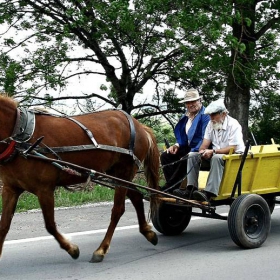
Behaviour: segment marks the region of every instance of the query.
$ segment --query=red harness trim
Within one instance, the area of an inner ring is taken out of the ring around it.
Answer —
[[[9,145],[4,152],[0,154],[0,161],[1,161],[5,160],[11,156],[15,149],[16,142],[15,141],[11,141]]]

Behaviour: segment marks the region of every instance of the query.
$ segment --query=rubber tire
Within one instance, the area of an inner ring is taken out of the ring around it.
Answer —
[[[260,196],[256,194],[247,194],[240,196],[233,202],[229,212],[228,219],[228,228],[232,239],[236,244],[242,248],[246,248],[248,249],[260,247],[265,241],[270,231],[271,223],[271,216],[270,209],[265,199]]]
[[[167,202],[161,202],[152,216],[152,222],[156,230],[161,233],[168,236],[172,236],[181,234],[187,227],[191,219],[192,207],[184,207],[166,203]]]
[[[265,198],[266,201],[269,207],[271,215],[273,213],[276,203],[276,201],[275,203],[276,198],[274,195],[273,197]]]

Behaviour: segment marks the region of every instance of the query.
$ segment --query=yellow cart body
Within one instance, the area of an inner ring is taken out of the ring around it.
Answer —
[[[280,193],[280,145],[272,144],[268,145],[252,146],[249,151],[242,170],[241,185],[241,194],[247,194],[249,193],[263,195],[267,194]],[[242,157],[243,156],[239,154],[224,155],[225,167],[222,180],[220,185],[218,197],[214,199],[216,201],[230,198],[236,180]],[[206,184],[208,175],[207,171],[200,172],[199,184],[200,188],[204,188]],[[237,195],[237,191],[236,189],[235,198]]]

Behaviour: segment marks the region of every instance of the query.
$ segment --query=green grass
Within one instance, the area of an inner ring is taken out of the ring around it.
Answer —
[[[84,204],[100,202],[107,201],[112,201],[114,196],[114,190],[111,189],[106,187],[99,186],[95,186],[95,187],[88,190],[84,190],[80,191],[70,192],[62,188],[58,189],[55,193],[55,206],[58,207],[64,206],[68,207],[71,206],[75,206]]]
[[[90,190],[69,191],[62,188],[58,188],[55,192],[55,207],[65,207],[76,206],[86,204],[99,202],[106,201],[112,201],[114,194],[114,190],[106,187],[96,186],[93,188],[88,189]],[[35,209],[39,209],[40,207],[37,197],[38,196],[25,192],[20,196],[17,206],[16,212],[22,212]],[[2,214],[2,200],[0,200],[0,211]]]
[[[55,192],[55,207],[67,207],[76,206],[93,203],[108,201],[112,201],[114,196],[114,190],[110,188],[102,186],[97,185],[93,186],[92,184],[84,189],[78,188],[74,191],[70,191],[63,188],[58,188]],[[40,205],[36,196],[30,193],[24,192],[20,197],[17,205],[16,212],[24,212],[30,210],[36,209],[40,209]],[[138,173],[133,182],[143,186],[147,186],[143,173]],[[2,199],[0,199],[0,213],[2,213]],[[144,193],[147,191],[138,189]],[[161,179],[161,185],[163,182]]]

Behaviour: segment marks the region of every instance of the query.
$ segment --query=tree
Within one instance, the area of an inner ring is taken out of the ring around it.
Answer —
[[[199,41],[195,45],[200,51],[200,55],[192,61],[192,71],[197,75],[198,83],[205,92],[215,91],[222,94],[225,99],[225,103],[231,115],[237,119],[241,124],[243,128],[244,139],[248,138],[249,107],[256,99],[260,95],[266,94],[267,92],[276,91],[279,87],[279,65],[280,58],[279,45],[280,17],[279,19],[280,4],[279,0],[270,1],[252,0],[235,0],[231,1],[209,0],[203,0],[199,1],[182,1],[184,8],[180,11],[181,24],[185,30],[185,33],[189,32],[189,11],[192,10],[195,16],[199,18],[199,22],[205,24],[205,31]]]
[[[258,103],[251,107],[251,114],[254,121],[251,125],[251,129],[255,139],[256,139],[257,144],[271,144],[272,137],[275,143],[280,143],[280,98],[279,94],[275,94],[274,92],[267,92],[259,97]]]
[[[219,0],[172,0],[44,0],[0,0],[1,23],[6,24],[7,30],[14,29],[22,36],[4,36],[3,58],[19,47],[27,54],[20,59],[10,59],[17,67],[6,63],[7,69],[13,79],[6,81],[6,89],[19,98],[32,103],[35,98],[45,100],[45,96],[39,95],[43,87],[57,90],[64,87],[71,77],[79,75],[102,75],[108,83],[101,84],[101,90],[106,90],[107,94],[94,93],[76,98],[87,98],[87,106],[93,105],[88,98],[97,97],[116,107],[121,104],[123,109],[130,113],[133,111],[138,118],[164,113],[179,113],[178,100],[174,92],[174,87],[181,89],[195,87],[203,94],[206,104],[213,98],[224,97],[231,115],[239,120],[243,127],[244,139],[248,136],[249,105],[255,96],[262,95],[265,90],[271,91],[278,85],[279,77],[276,66],[279,59],[279,45],[277,38],[279,31],[279,0],[268,1],[246,0],[223,1]],[[155,83],[154,104],[143,103],[134,105],[135,93],[141,93],[148,80]],[[66,98],[62,97],[54,98],[50,93],[47,97],[47,102]],[[33,84],[26,91],[26,86],[31,80]]]
[[[2,1],[0,7],[1,18],[17,31],[16,35],[22,32],[28,34],[16,42],[16,36],[6,38],[5,43],[8,52],[13,48],[21,47],[27,55],[19,62],[24,73],[16,72],[22,78],[18,80],[17,88],[14,84],[10,89],[17,97],[23,97],[28,93],[30,97],[36,96],[44,87],[52,89],[59,87],[64,87],[67,80],[76,75],[85,75],[96,74],[101,75],[109,81],[111,86],[108,98],[94,93],[89,97],[98,97],[115,106],[121,104],[123,109],[129,113],[134,109],[133,102],[135,94],[141,92],[144,85],[150,80],[154,79],[159,82],[158,76],[167,79],[172,60],[173,68],[183,53],[181,41],[185,41],[184,34],[179,34],[167,28],[165,23],[172,12],[170,6],[173,1],[136,1],[132,3],[126,0],[112,1],[43,0],[35,1],[31,0],[7,1]],[[30,80],[34,82],[27,92],[22,86],[24,82]],[[78,68],[73,74],[66,71],[73,64]],[[36,49],[31,49],[30,44],[36,44]],[[73,50],[77,50],[77,55],[73,55]],[[106,85],[102,85],[102,89],[107,89]]]
[[[258,95],[264,95],[272,90],[276,91],[279,87],[279,75],[278,62],[280,61],[279,42],[277,42],[280,26],[279,27],[280,20],[279,16],[280,6],[280,0],[271,1],[251,0],[234,0],[232,6],[234,15],[232,25],[232,38],[230,62],[227,68],[227,82],[225,94],[226,103],[230,112],[238,119],[242,126],[247,128],[249,116],[249,107],[251,100],[252,93],[257,92]],[[248,138],[248,130],[243,130],[245,139]]]

